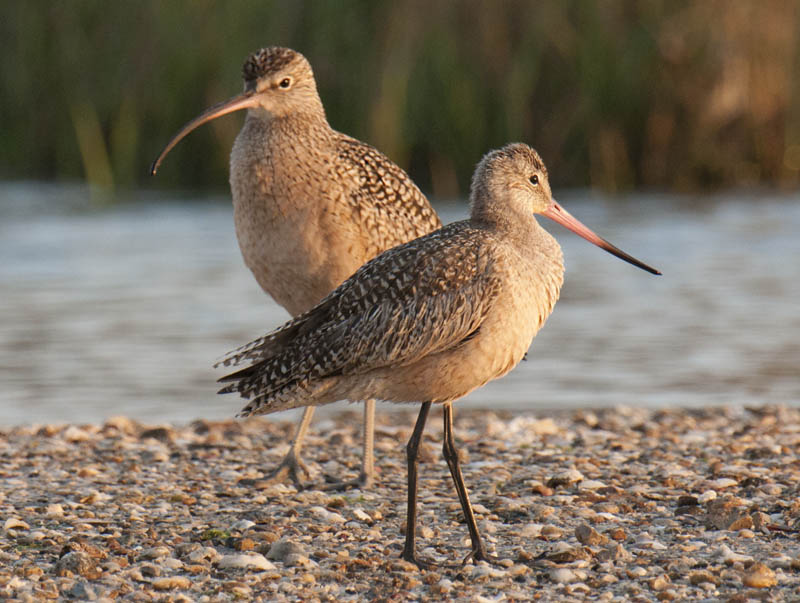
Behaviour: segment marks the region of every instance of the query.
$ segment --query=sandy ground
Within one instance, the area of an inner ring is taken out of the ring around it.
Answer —
[[[780,407],[653,411],[629,408],[528,414],[501,414],[456,408],[456,437],[464,453],[464,471],[485,543],[501,563],[462,563],[470,542],[441,451],[441,412],[432,412],[421,454],[419,552],[439,565],[424,572],[400,560],[406,509],[405,445],[416,415],[380,413],[376,439],[378,483],[369,489],[332,492],[319,488],[329,479],[354,477],[360,465],[360,415],[349,410],[313,425],[304,455],[313,473],[303,489],[264,479],[282,458],[293,424],[258,420],[150,426],[119,417],[98,425],[39,425],[0,429],[0,597],[23,601],[50,599],[161,601],[274,600],[461,600],[776,601],[800,599],[800,411]]]

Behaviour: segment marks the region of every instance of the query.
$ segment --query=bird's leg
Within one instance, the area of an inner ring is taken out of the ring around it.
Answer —
[[[464,560],[465,564],[469,559],[482,560],[493,562],[499,561],[487,554],[480,535],[461,470],[453,434],[453,415],[451,403],[443,403],[444,432],[443,437],[443,455],[447,463],[454,482],[471,539],[472,549],[469,555]]]
[[[361,488],[366,489],[371,487],[374,483],[374,436],[375,414],[375,399],[368,399],[364,404],[363,448],[362,469],[358,477],[351,480],[339,481],[323,486],[321,490],[343,490],[351,488]]]
[[[289,450],[284,458],[277,468],[267,476],[267,481],[280,482],[285,481],[287,477],[291,479],[299,489],[303,487],[302,483],[299,477],[299,473],[303,473],[308,478],[310,473],[307,467],[300,458],[300,454],[303,442],[313,416],[315,408],[314,406],[309,406],[304,409],[304,412],[296,433]]]
[[[408,498],[405,543],[401,558],[414,564],[423,569],[429,563],[418,560],[415,550],[415,535],[416,521],[418,452],[424,428],[431,406],[431,402],[424,402],[421,407],[415,427],[407,445],[408,483]]]
[[[359,479],[362,486],[368,488],[372,486],[374,482],[374,440],[375,418],[375,407],[376,403],[374,399],[365,400],[364,407],[363,446],[362,469]]]

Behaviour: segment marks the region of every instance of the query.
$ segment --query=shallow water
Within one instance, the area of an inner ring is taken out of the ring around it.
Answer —
[[[217,396],[212,362],[224,352],[282,323],[289,316],[260,290],[242,263],[235,239],[229,202],[223,199],[197,201],[142,193],[147,198],[106,208],[90,208],[83,188],[22,183],[0,184],[0,424],[73,421],[90,423],[121,413],[151,422],[231,417],[241,406],[239,398]],[[562,298],[522,364],[504,379],[491,383],[459,403],[480,407],[531,409],[625,405],[644,406],[694,406],[724,404],[800,403],[800,198],[762,195],[700,199],[645,196],[609,201],[579,191],[558,195],[564,206],[602,236],[665,273],[655,278],[601,251],[571,233],[543,220],[563,246],[567,268]],[[445,223],[466,216],[466,204],[437,205]]]

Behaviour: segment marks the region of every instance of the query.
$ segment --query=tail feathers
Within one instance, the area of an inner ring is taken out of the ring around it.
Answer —
[[[281,327],[238,348],[229,352],[215,362],[214,369],[223,366],[236,366],[248,361],[256,362],[278,354],[284,347],[302,336],[315,332],[327,319],[328,310],[337,302],[332,293],[313,309],[293,319]]]
[[[295,383],[278,391],[269,393],[259,391],[235,417],[241,418],[263,414],[267,414],[299,407],[329,403],[335,401],[334,399],[320,399],[335,383],[337,379],[327,379],[311,386],[307,383]],[[238,391],[235,384],[223,389],[233,392]]]
[[[222,366],[237,366],[245,361],[255,359],[258,355],[258,349],[274,336],[270,334],[261,337],[235,349],[227,353],[214,363],[214,368],[218,368]]]

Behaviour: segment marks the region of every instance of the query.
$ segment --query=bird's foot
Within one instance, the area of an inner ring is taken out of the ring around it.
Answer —
[[[300,477],[302,475],[309,479],[310,475],[310,471],[303,461],[296,455],[293,449],[290,450],[278,466],[270,474],[266,476],[265,481],[269,483],[284,483],[291,480],[299,490],[305,487]]]
[[[418,557],[414,551],[409,552],[404,549],[403,553],[401,555],[402,559],[417,566],[418,569],[423,570],[428,570],[436,567],[438,565],[436,563],[429,559],[421,557]]]
[[[338,480],[332,481],[320,487],[320,490],[327,491],[339,491],[353,489],[370,489],[374,484],[374,476],[363,471],[362,471],[357,478],[350,480]]]
[[[486,552],[482,545],[472,549],[468,555],[462,560],[462,566],[471,560],[476,561],[485,561],[490,564],[495,565],[500,564],[502,560],[498,557],[487,553]]]

